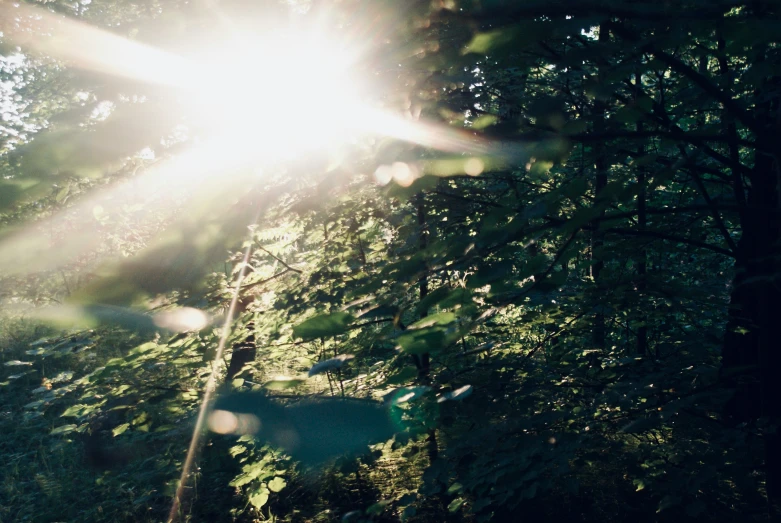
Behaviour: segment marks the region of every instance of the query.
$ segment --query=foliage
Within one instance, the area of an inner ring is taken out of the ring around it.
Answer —
[[[216,381],[217,398],[207,405],[210,426],[179,514],[183,519],[321,521],[698,520],[775,517],[779,414],[774,401],[773,305],[777,297],[778,192],[779,78],[778,6],[769,2],[508,2],[504,1],[378,2],[351,0],[332,7],[330,24],[359,32],[367,22],[353,13],[391,20],[362,63],[378,88],[370,101],[416,130],[356,140],[338,150],[258,168],[226,146],[215,167],[197,148],[210,135],[164,88],[73,72],[55,62],[0,50],[1,170],[0,286],[8,315],[2,340],[3,448],[3,520],[159,520],[166,517],[205,394]],[[158,2],[154,8],[108,0],[76,9],[56,3],[49,7],[163,46],[153,35],[218,34],[206,11],[177,2]],[[69,331],[27,325],[26,318],[66,320]],[[167,179],[161,165],[179,165],[188,176]],[[318,5],[292,1],[305,16],[318,16]],[[225,12],[251,13],[244,2],[228,2]],[[307,104],[299,100],[257,100],[256,104]],[[135,186],[140,192],[128,201],[117,196]],[[283,122],[255,121],[272,132]]]

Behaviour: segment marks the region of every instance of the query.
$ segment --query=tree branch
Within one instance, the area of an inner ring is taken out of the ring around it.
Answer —
[[[258,248],[267,254],[280,263],[289,270],[300,274],[302,271],[298,269],[296,269],[292,267],[275,255],[262,246],[258,246]]]

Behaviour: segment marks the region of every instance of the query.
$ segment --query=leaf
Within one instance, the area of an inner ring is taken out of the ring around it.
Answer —
[[[293,388],[305,383],[305,380],[280,376],[272,380],[264,383],[263,387],[268,390],[275,390],[275,391],[288,389]]]
[[[279,492],[286,487],[287,483],[283,478],[279,477],[275,477],[270,481],[268,483],[268,487],[271,492]]]
[[[480,130],[484,129],[497,123],[499,120],[498,116],[490,114],[484,114],[479,116],[473,121],[472,126],[473,129]]]
[[[390,503],[390,500],[382,500],[370,506],[366,509],[366,514],[372,516],[380,516],[386,509]]]
[[[342,354],[333,358],[322,361],[312,366],[308,373],[309,377],[334,369],[340,368],[348,361],[354,359],[354,355],[346,354]]]
[[[395,374],[386,379],[386,383],[392,385],[399,385],[408,382],[418,376],[418,370],[412,366],[408,366],[403,369]]]
[[[187,332],[198,331],[208,326],[211,320],[207,314],[200,310],[190,307],[179,307],[174,309],[160,312],[153,316],[153,322],[157,327],[174,332]]]
[[[660,501],[659,505],[657,509],[657,514],[663,511],[678,505],[682,501],[679,496],[669,495],[665,495]]]
[[[450,400],[456,401],[460,401],[468,397],[472,394],[473,388],[471,385],[466,385],[459,388],[441,395],[436,402],[441,403]]]
[[[50,434],[53,435],[66,434],[72,432],[77,429],[77,426],[73,424],[68,424],[56,428],[51,431]]]
[[[89,406],[84,404],[77,404],[71,406],[64,411],[61,415],[61,417],[78,417],[82,415],[83,411],[89,408]]]
[[[412,330],[421,329],[432,326],[442,326],[447,325],[455,321],[457,317],[453,312],[442,312],[437,314],[427,316],[409,325],[408,330]]]
[[[308,464],[322,463],[338,456],[355,454],[368,451],[368,445],[388,440],[399,430],[385,407],[376,402],[336,398],[330,399],[309,399],[289,404],[280,403],[261,393],[253,392],[236,392],[220,396],[215,402],[214,410],[230,412],[239,420],[244,416],[251,416],[263,421],[251,435],[264,442],[285,449],[293,458]]]
[[[124,423],[114,428],[112,431],[113,436],[115,437],[120,435],[127,431],[130,426],[130,424],[128,423]]]
[[[269,491],[266,487],[261,487],[256,493],[250,496],[249,501],[256,509],[262,508],[268,502],[269,496]]]
[[[396,405],[412,401],[420,397],[432,389],[427,386],[417,386],[415,387],[403,387],[399,388],[385,396],[385,401],[392,405]]]
[[[417,312],[426,312],[431,308],[436,306],[440,308],[448,308],[472,302],[470,290],[463,288],[452,289],[447,287],[440,287],[432,292],[419,302],[416,308]]]
[[[380,305],[361,313],[357,316],[363,320],[378,318],[382,318],[393,317],[398,313],[398,308],[394,306],[386,305]]]
[[[295,336],[307,341],[323,337],[328,337],[340,334],[346,332],[349,325],[354,321],[354,317],[350,314],[345,312],[333,312],[335,313],[319,315],[309,319],[293,327],[293,332]]]
[[[550,29],[549,25],[540,21],[534,23],[514,24],[498,29],[475,34],[470,42],[464,47],[462,54],[474,53],[481,54],[490,54],[494,53],[505,54],[516,50],[520,51],[522,47],[537,41],[543,37]]]
[[[30,366],[34,364],[31,362],[22,361],[18,360],[12,360],[5,362],[4,366]]]
[[[431,328],[412,330],[408,330],[397,338],[398,343],[402,350],[409,354],[416,354],[418,355],[432,352],[436,352],[448,345],[449,339],[442,327],[436,327]]]
[[[450,502],[450,503],[447,508],[449,512],[454,513],[459,510],[466,500],[463,498],[457,498]]]

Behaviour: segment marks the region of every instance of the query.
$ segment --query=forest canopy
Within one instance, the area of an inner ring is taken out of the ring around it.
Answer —
[[[778,0],[546,0],[22,0],[0,0],[0,469],[0,521],[287,521],[291,522],[774,521],[781,516],[781,406],[775,369],[781,367],[774,307],[781,303],[781,5]]]

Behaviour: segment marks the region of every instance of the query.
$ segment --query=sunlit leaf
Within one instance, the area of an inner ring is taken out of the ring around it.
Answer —
[[[344,333],[355,318],[350,314],[345,312],[335,312],[330,314],[322,314],[306,320],[293,328],[294,335],[305,340],[310,340],[323,337],[328,337]]]
[[[250,503],[258,510],[267,504],[269,497],[269,490],[263,487],[261,487],[256,493],[251,495],[249,499]]]
[[[124,423],[114,428],[112,431],[113,436],[118,436],[122,434],[126,431],[127,431],[130,426],[130,424],[128,423]]]
[[[385,398],[386,402],[392,405],[396,405],[413,401],[419,398],[431,390],[431,388],[427,386],[417,386],[413,387],[401,387],[390,393]]]
[[[284,390],[294,388],[301,385],[301,384],[305,383],[305,380],[288,377],[277,377],[274,379],[264,383],[263,387],[269,390]]]
[[[55,435],[66,434],[72,432],[77,429],[77,426],[73,424],[68,424],[56,428],[51,431],[50,433],[51,435]]]
[[[348,361],[353,359],[355,355],[346,354],[342,354],[332,358],[319,362],[310,368],[308,375],[309,377],[328,371],[340,368]]]
[[[441,395],[438,399],[438,404],[449,400],[460,401],[468,397],[472,394],[473,388],[471,385],[466,385],[459,388]]]
[[[458,511],[465,502],[466,500],[462,498],[457,498],[450,502],[450,503],[447,508],[449,512],[454,513]]]
[[[29,366],[33,365],[33,362],[29,362],[17,360],[10,360],[4,363],[5,366]]]
[[[268,487],[271,492],[279,492],[286,487],[287,483],[282,477],[276,477],[268,482]]]

